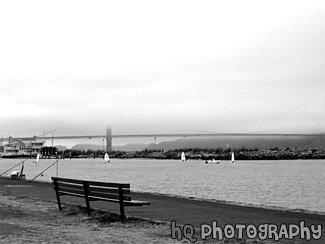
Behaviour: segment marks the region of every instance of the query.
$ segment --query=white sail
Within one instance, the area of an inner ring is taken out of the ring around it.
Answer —
[[[32,162],[33,164],[37,164],[38,163],[40,156],[38,152],[36,159],[37,160]]]
[[[184,162],[186,161],[185,154],[183,151],[181,154],[181,161]]]
[[[235,161],[234,152],[232,152],[231,157],[231,161],[234,165]]]
[[[110,159],[108,153],[105,153],[104,160],[106,162],[110,162]]]

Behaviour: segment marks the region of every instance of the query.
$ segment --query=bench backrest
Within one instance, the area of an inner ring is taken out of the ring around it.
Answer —
[[[87,195],[90,199],[107,200],[114,200],[118,201],[122,198],[125,201],[131,201],[130,184],[126,183],[110,183],[106,182],[90,181],[71,179],[66,178],[52,177],[53,184],[57,191],[62,194],[66,193],[71,194],[78,196],[83,196]]]

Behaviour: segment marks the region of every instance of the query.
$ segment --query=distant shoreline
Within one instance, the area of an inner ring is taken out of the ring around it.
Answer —
[[[237,156],[235,160],[236,161],[266,161],[270,160],[274,161],[289,160],[320,160],[325,159],[325,155],[321,155],[306,157],[299,157],[291,156],[279,157],[259,156],[255,157]],[[142,156],[135,155],[135,156],[126,155],[120,156],[109,155],[113,160],[113,158],[120,159],[143,159],[148,160],[152,159],[161,160],[180,160],[180,158],[176,157],[167,157],[154,155]],[[231,159],[228,157],[220,157],[216,156],[212,157],[205,157],[203,156],[202,158],[187,156],[185,161],[192,160],[199,160],[203,161],[212,160],[212,159],[218,161],[228,161]],[[77,159],[79,158],[84,159],[89,158],[93,158],[95,157],[89,156],[79,155],[76,157],[59,157],[62,159]],[[17,157],[0,157],[2,159],[29,158],[33,159],[35,157],[27,156],[19,156]],[[56,157],[45,157],[42,159],[59,159]],[[96,158],[102,158],[97,156]]]
[[[160,159],[171,159],[180,160],[181,152],[184,151],[185,153],[186,159],[199,160],[213,160],[211,159],[220,160],[231,160],[230,151],[225,151],[217,152],[210,150],[185,150],[174,150],[169,151],[155,150],[132,151],[130,152],[111,152],[110,155],[111,158],[137,158]],[[255,151],[251,150],[243,151],[238,151],[238,150],[234,152],[236,160],[300,160],[298,159],[306,160],[310,160],[325,159],[325,152],[322,150],[312,153],[307,151],[291,150],[269,150]]]
[[[230,148],[225,150],[221,149],[201,149],[195,148],[193,149],[178,149],[165,151],[160,149],[152,150],[147,149],[139,151],[113,151],[108,153],[110,158],[129,159],[135,158],[138,159],[142,158],[143,159],[180,160],[182,151],[185,153],[186,160],[201,160],[205,161],[210,160],[231,160],[231,153],[234,152],[235,160],[316,160],[325,159],[325,149],[308,149],[310,150],[302,149],[280,149],[276,148],[267,150],[249,149],[235,149],[231,152]],[[99,150],[84,150],[68,149],[63,151],[54,149],[50,151],[53,152],[50,156],[41,156],[41,158],[102,158],[106,152]],[[5,157],[1,158],[33,158],[36,157],[27,155],[21,156],[15,155],[17,156]]]

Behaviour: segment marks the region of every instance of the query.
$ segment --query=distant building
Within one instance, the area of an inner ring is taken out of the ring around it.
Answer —
[[[317,148],[312,148],[310,149],[312,154],[318,154],[319,153],[319,149]]]
[[[45,141],[41,141],[35,140],[24,141],[17,139],[10,139],[8,143],[0,147],[0,153],[1,157],[18,157],[31,156],[35,156],[39,153],[40,153],[41,149],[44,145]]]

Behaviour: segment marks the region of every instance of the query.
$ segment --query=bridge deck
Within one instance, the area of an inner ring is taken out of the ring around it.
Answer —
[[[162,137],[223,137],[255,137],[263,137],[261,136],[270,137],[320,137],[325,136],[325,133],[315,134],[305,134],[295,133],[291,134],[281,133],[268,133],[270,134],[264,133],[178,133],[172,134],[132,134],[108,135],[112,138],[139,138]],[[78,135],[56,136],[43,136],[37,137],[38,139],[51,140],[56,140],[61,139],[59,140],[72,139],[86,139],[107,138],[107,133],[102,135]],[[35,139],[35,137],[15,137],[24,140],[31,140]],[[8,141],[10,138],[3,138],[3,141]]]

